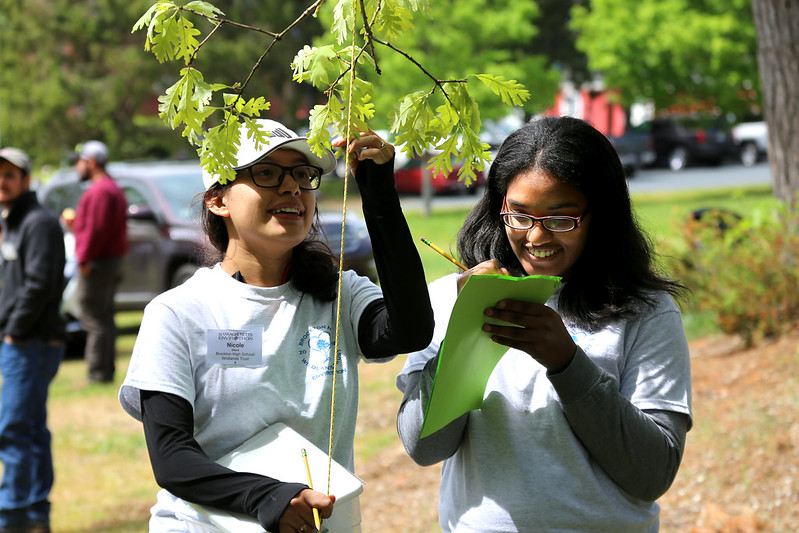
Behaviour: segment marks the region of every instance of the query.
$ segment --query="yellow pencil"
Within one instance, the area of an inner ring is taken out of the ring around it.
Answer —
[[[307,456],[305,448],[304,447],[301,451],[306,470],[309,488],[313,490],[313,486],[312,479]],[[321,529],[321,523],[319,513],[316,507],[312,508],[314,519],[314,524],[317,531]]]
[[[464,271],[468,270],[468,267],[467,267],[458,261],[445,251],[434,244],[429,240],[424,237],[421,237],[421,241],[426,244],[434,250]]]

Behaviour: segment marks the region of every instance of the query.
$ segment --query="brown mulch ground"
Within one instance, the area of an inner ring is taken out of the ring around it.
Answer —
[[[661,533],[711,533],[790,532],[799,531],[799,330],[779,340],[747,350],[732,337],[705,339],[691,343],[695,426],[689,434],[685,455],[679,475],[669,492],[661,500]],[[376,456],[358,460],[357,473],[367,484],[361,499],[363,521],[371,531],[412,533],[438,531],[437,516],[439,466],[419,468],[407,456],[395,437],[390,446]],[[395,411],[401,397],[395,390],[369,405],[361,405],[358,428],[393,427]],[[404,362],[404,358],[385,365],[362,365],[362,384],[374,379],[391,381]]]

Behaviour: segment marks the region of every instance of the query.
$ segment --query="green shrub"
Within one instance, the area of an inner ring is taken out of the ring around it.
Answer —
[[[666,264],[673,275],[684,282],[693,292],[695,311],[713,313],[717,318],[719,328],[726,333],[739,334],[749,347],[767,337],[775,337],[796,325],[799,317],[799,213],[783,206],[773,211],[757,210],[744,217],[725,211],[706,211],[698,218],[682,224],[684,232],[684,241],[667,254],[672,259]]]

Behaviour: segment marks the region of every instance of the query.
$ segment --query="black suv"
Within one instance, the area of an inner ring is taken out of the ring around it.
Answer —
[[[657,164],[678,171],[690,164],[696,163],[719,164],[726,158],[735,155],[736,150],[730,126],[724,118],[706,115],[692,115],[688,116],[672,116],[656,119],[642,124],[637,128],[650,132],[655,152]]]

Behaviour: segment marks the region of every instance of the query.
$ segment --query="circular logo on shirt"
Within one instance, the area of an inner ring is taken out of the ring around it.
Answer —
[[[334,366],[337,374],[343,374],[347,370],[342,368],[340,350],[338,353],[338,363],[336,366],[330,355],[332,350],[332,339],[331,328],[327,326],[320,326],[316,327],[312,327],[300,338],[299,345],[299,354],[302,359],[302,363],[307,366],[311,373],[311,379],[319,379],[333,374]]]

